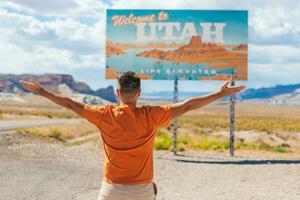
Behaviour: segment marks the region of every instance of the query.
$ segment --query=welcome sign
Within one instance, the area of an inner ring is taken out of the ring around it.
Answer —
[[[106,79],[117,79],[118,73],[130,70],[139,73],[142,79],[151,79],[162,80],[178,78],[184,80],[227,80],[234,75],[235,80],[247,80],[247,60],[248,55],[247,51],[248,31],[248,11],[198,10],[107,10],[106,69]]]

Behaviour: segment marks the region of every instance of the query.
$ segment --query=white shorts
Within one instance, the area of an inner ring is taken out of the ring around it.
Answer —
[[[122,184],[113,184],[103,181],[100,192],[98,198],[98,200],[156,200],[156,196],[155,196],[153,187],[153,183],[141,184],[128,185]]]

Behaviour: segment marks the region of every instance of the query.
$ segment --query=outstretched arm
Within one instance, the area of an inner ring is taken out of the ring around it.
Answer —
[[[175,118],[189,111],[203,107],[225,96],[232,95],[239,92],[243,90],[247,86],[240,85],[242,86],[236,86],[232,87],[228,86],[230,82],[229,81],[224,84],[224,85],[220,87],[219,91],[216,92],[205,96],[196,97],[188,99],[182,102],[174,104],[171,105],[172,113],[172,117]]]
[[[34,93],[39,94],[52,101],[57,104],[62,106],[73,111],[81,116],[83,116],[83,111],[84,105],[81,103],[74,101],[71,99],[67,97],[61,96],[52,92],[48,91],[42,87],[39,83],[32,80],[28,81],[24,81],[22,80],[18,82],[27,90]]]

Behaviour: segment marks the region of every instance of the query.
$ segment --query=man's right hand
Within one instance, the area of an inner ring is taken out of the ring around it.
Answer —
[[[219,92],[222,96],[227,96],[235,94],[240,92],[246,88],[247,87],[243,85],[235,86],[230,86],[230,81],[228,81],[220,87]]]
[[[40,94],[41,91],[44,90],[42,86],[37,82],[33,80],[28,81],[20,80],[19,83],[27,90],[34,93],[39,94]]]

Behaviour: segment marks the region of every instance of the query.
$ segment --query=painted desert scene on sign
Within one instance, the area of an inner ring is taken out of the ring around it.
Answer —
[[[120,62],[128,60],[129,66],[134,68],[141,73],[144,79],[162,79],[159,74],[163,72],[163,68],[167,68],[166,71],[171,75],[173,70],[180,73],[180,79],[197,80],[227,80],[233,76],[238,80],[247,80],[247,44],[242,44],[231,47],[224,46],[212,43],[203,43],[200,36],[193,36],[190,41],[190,43],[185,45],[171,44],[150,44],[146,46],[114,44],[110,41],[107,42],[106,50],[107,54],[106,78],[111,79],[115,79],[119,71],[115,60],[124,65],[124,62]],[[127,66],[121,66],[123,70]]]

